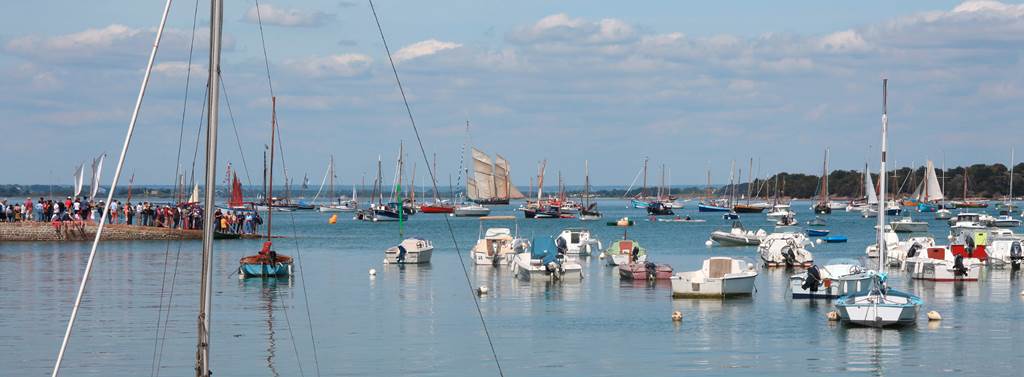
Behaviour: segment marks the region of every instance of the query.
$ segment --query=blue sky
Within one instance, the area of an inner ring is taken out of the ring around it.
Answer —
[[[716,182],[726,181],[730,161],[760,161],[762,175],[773,171],[818,172],[824,147],[832,147],[832,168],[860,169],[867,157],[876,165],[880,118],[880,76],[890,77],[891,157],[901,166],[929,158],[951,166],[979,162],[1007,162],[1011,143],[1022,138],[1024,5],[992,1],[730,2],[456,1],[436,2],[379,0],[376,4],[429,152],[438,154],[441,181],[457,169],[466,118],[470,120],[473,145],[511,160],[514,182],[525,186],[541,158],[549,160],[549,178],[560,169],[571,184],[582,180],[583,159],[589,160],[594,184],[629,184],[645,156],[670,166],[673,184],[701,183],[708,165]],[[117,154],[164,1],[87,1],[11,2],[0,17],[0,133],[6,137],[6,161],[25,161],[5,164],[2,183],[70,183],[73,167],[104,151]],[[364,172],[372,176],[378,154],[391,164],[400,140],[411,142],[413,138],[367,3],[359,1],[260,2],[289,174],[318,181],[332,152],[342,182],[358,182]],[[239,142],[255,181],[269,131],[269,94],[253,1],[227,0],[223,75],[240,137],[236,142],[226,107],[223,113],[219,165],[242,166]],[[140,183],[169,183],[174,176],[194,1],[178,0],[174,4],[126,168]],[[208,3],[200,1],[197,41],[180,165],[191,167],[205,79]]]

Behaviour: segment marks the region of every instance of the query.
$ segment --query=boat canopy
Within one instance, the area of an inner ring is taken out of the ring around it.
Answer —
[[[509,228],[488,228],[485,233],[485,238],[492,238],[502,236],[511,236],[512,232]]]
[[[549,237],[537,237],[539,238],[534,238],[531,253],[531,259],[541,259],[544,265],[556,261],[558,252],[557,247],[553,239]]]

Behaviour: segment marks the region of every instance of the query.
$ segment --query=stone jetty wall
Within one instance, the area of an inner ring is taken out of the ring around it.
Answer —
[[[56,226],[52,223],[46,222],[22,222],[18,223],[0,223],[0,242],[9,241],[90,241],[94,239],[98,224],[93,223],[71,222],[63,222]],[[166,240],[189,239],[202,239],[202,232],[198,230],[184,230],[164,228],[106,224],[104,229],[101,240]]]

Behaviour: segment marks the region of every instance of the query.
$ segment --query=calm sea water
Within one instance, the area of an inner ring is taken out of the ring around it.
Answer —
[[[492,292],[479,301],[506,376],[737,375],[904,375],[959,374],[1018,375],[1024,366],[1024,303],[1022,274],[988,269],[979,283],[915,283],[896,271],[891,273],[891,284],[920,295],[926,302],[916,327],[882,330],[841,326],[825,320],[832,302],[789,299],[786,279],[795,271],[761,270],[753,298],[722,300],[672,299],[670,285],[620,281],[617,272],[595,258],[584,264],[586,278],[580,283],[520,282],[504,269],[467,265],[473,286],[488,285]],[[238,258],[258,250],[260,240],[216,241],[212,354],[214,375],[316,376],[324,376],[407,375],[481,376],[498,375],[445,221],[437,215],[415,215],[405,226],[405,233],[433,239],[436,249],[430,266],[382,266],[383,250],[399,241],[398,224],[357,222],[344,218],[335,225],[327,225],[328,216],[313,212],[276,215],[274,232],[289,237],[275,241],[277,251],[299,258],[296,277],[288,281],[239,280],[234,273]],[[103,242],[64,365],[64,376],[139,376],[152,375],[179,376],[193,374],[200,246],[198,242]],[[89,243],[0,243],[0,362],[6,375],[49,375],[88,253]],[[630,237],[645,245],[653,260],[671,264],[677,271],[696,270],[705,257],[721,255],[756,259],[754,248],[705,247],[710,231],[730,225],[717,214],[699,214],[692,203],[682,213],[709,220],[702,224],[640,222],[629,230]],[[828,217],[833,234],[848,235],[850,243],[819,245],[812,250],[818,263],[834,258],[861,258],[873,237],[873,222],[852,213],[838,212]],[[622,235],[622,230],[596,222],[518,219],[521,236],[548,236],[565,227],[588,226],[605,244]],[[449,217],[464,261],[478,236],[479,220]],[[627,209],[622,201],[601,201],[607,221],[628,215],[643,221],[642,210]],[[741,215],[746,227],[772,229],[763,214]],[[930,220],[931,231],[942,243],[949,228],[941,221]],[[806,201],[793,204],[800,220],[812,219]],[[945,320],[929,324],[922,313],[936,309]],[[669,320],[674,309],[685,315],[681,324]],[[513,214],[512,207],[495,207],[494,215]],[[375,278],[368,277],[370,267],[379,271]]]

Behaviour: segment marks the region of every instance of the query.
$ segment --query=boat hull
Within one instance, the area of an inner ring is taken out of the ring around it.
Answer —
[[[869,304],[841,305],[837,303],[837,309],[842,320],[848,323],[861,326],[874,327],[905,326],[914,324],[919,314],[919,306],[907,304]]]
[[[729,212],[730,208],[718,206],[709,205],[705,204],[699,204],[698,207],[698,211],[701,212]]]
[[[893,231],[899,233],[923,233],[928,231],[928,222],[901,222],[897,221],[890,223],[890,225]]]
[[[702,281],[691,280],[678,275],[672,277],[671,281],[673,298],[718,298],[748,296],[752,295],[755,281],[756,275],[731,278],[709,279]]]
[[[672,267],[666,264],[642,263],[627,263],[618,267],[619,269],[620,278],[626,280],[662,280],[671,279],[673,272]]]
[[[760,244],[762,237],[735,234],[730,232],[720,231],[711,232],[711,240],[715,241],[724,246],[756,246]]]
[[[803,288],[805,280],[806,272],[790,278],[790,286],[793,299],[826,299],[837,298],[841,296],[860,292],[864,292],[871,288],[872,281],[872,277],[865,275],[857,277],[842,277],[834,279],[828,279],[829,283],[824,283],[815,290],[807,289]]]

